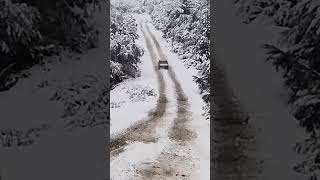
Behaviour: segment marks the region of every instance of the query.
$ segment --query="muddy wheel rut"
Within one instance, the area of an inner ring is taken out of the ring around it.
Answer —
[[[190,105],[188,99],[183,90],[180,83],[176,78],[175,74],[171,67],[167,70],[170,78],[174,84],[175,91],[177,104],[177,116],[174,120],[173,125],[169,131],[168,137],[172,142],[166,146],[164,151],[160,155],[153,163],[140,167],[137,171],[140,176],[138,179],[190,179],[190,173],[194,167],[193,161],[195,160],[190,155],[192,150],[188,148],[187,143],[196,138],[196,133],[188,128],[187,124],[191,119]],[[166,59],[166,58],[157,40],[150,30],[148,26],[145,26],[157,49],[159,55],[161,59]],[[185,152],[179,155],[179,150]]]
[[[211,154],[213,154],[211,161],[212,162],[211,166],[212,178],[222,180],[257,180],[262,169],[261,165],[262,161],[259,161],[257,156],[256,129],[250,121],[250,118],[241,106],[229,86],[227,79],[221,66],[216,65],[213,74],[214,88],[213,101],[215,105],[212,131],[211,141],[214,145]]]
[[[189,103],[188,99],[183,90],[180,83],[177,79],[175,73],[172,69],[172,67],[168,69],[168,71],[169,75],[175,86],[175,90],[177,95],[176,97],[178,109],[177,113],[177,117],[174,121],[174,124],[172,128],[169,133],[169,136],[171,140],[181,142],[183,143],[192,139],[196,137],[195,133],[187,128],[186,123],[190,121],[191,112],[190,111]],[[159,43],[155,36],[154,36],[150,30],[148,25],[146,25],[146,28],[156,46],[159,55],[161,59],[167,59],[161,48]]]
[[[157,159],[156,161],[150,164],[140,167],[137,171],[140,176],[138,179],[146,180],[155,179],[164,179],[168,180],[185,179],[190,179],[190,172],[195,168],[193,163],[194,159],[186,155],[184,155],[177,153],[172,153],[176,151],[177,151],[176,147],[177,146],[173,144],[173,145],[167,147],[168,150],[161,153],[161,154]],[[184,148],[183,151],[187,151]]]

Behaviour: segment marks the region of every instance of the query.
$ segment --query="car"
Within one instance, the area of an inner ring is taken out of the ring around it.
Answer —
[[[166,60],[159,60],[158,63],[158,69],[165,68],[163,69],[168,69],[169,68],[168,61]]]

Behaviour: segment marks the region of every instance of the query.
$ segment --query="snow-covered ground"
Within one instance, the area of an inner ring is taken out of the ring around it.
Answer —
[[[78,179],[76,180],[99,179],[104,179],[106,175],[105,169],[108,163],[103,155],[105,154],[105,143],[104,139],[106,138],[105,129],[101,128],[96,128],[94,129],[83,129],[71,133],[63,130],[50,131],[43,133],[34,145],[18,149],[9,150],[0,148],[0,164],[1,178],[7,180],[19,180],[23,179],[42,180],[56,180],[58,179],[63,180]]]
[[[164,78],[167,83],[166,94],[168,99],[168,111],[166,112],[166,116],[163,117],[163,121],[158,126],[155,130],[157,138],[158,138],[157,142],[153,143],[149,143],[147,144],[139,142],[128,145],[125,149],[124,153],[121,153],[118,157],[114,158],[114,160],[111,156],[110,162],[111,161],[110,165],[111,179],[115,180],[119,180],[130,179],[134,178],[135,173],[135,169],[143,164],[147,163],[154,162],[164,149],[165,145],[169,142],[168,133],[175,117],[176,107],[176,102],[174,102],[174,93],[172,90],[173,86],[168,75],[164,74]],[[129,116],[124,120],[130,121]]]
[[[134,15],[138,23],[145,22],[156,37],[168,60],[169,65],[175,73],[177,79],[180,83],[185,94],[188,98],[190,105],[191,121],[187,123],[188,128],[196,133],[196,138],[193,139],[184,146],[182,146],[172,141],[169,137],[169,132],[172,127],[177,114],[177,105],[175,84],[173,82],[167,70],[160,70],[164,78],[165,86],[165,91],[168,101],[165,114],[161,119],[161,121],[155,130],[157,139],[156,143],[150,143],[146,144],[141,142],[134,142],[125,147],[124,151],[117,156],[111,159],[111,178],[115,180],[126,179],[142,179],[141,175],[137,171],[145,170],[151,164],[161,164],[166,154],[175,154],[175,156],[187,158],[189,159],[188,163],[193,163],[190,171],[185,163],[175,164],[176,171],[185,171],[190,175],[187,179],[209,179],[210,175],[210,126],[209,121],[204,119],[202,107],[205,105],[201,97],[197,84],[194,82],[192,77],[196,72],[195,70],[186,68],[176,54],[170,52],[171,46],[162,37],[162,33],[154,28],[148,15],[143,14],[141,15]],[[157,89],[156,78],[152,65],[149,53],[145,44],[145,40],[139,25],[138,30],[139,38],[137,42],[146,51],[142,59],[142,64],[141,68],[142,72],[141,77],[123,83],[111,92],[111,101],[126,102],[117,110],[111,108],[111,126],[116,126],[119,128],[111,128],[111,133],[119,132],[134,123],[147,117],[148,110],[151,110],[156,104],[155,97],[150,98],[139,104],[132,102],[124,98],[118,99],[119,94],[124,97],[128,97],[130,95],[124,95],[125,91],[120,92],[120,88],[129,89],[137,84],[142,87],[149,83],[148,86]],[[135,111],[139,112],[136,114],[123,114],[131,111]],[[166,179],[180,179],[174,175]],[[158,52],[153,42],[153,52]],[[151,39],[149,33],[146,38]],[[124,118],[118,122],[118,118]],[[174,162],[174,158],[172,161],[167,164]],[[145,32],[148,31],[143,27]],[[130,111],[128,108],[132,108]]]
[[[246,110],[250,113],[251,119],[259,129],[258,138],[260,155],[264,161],[264,168],[262,176],[262,180],[281,179],[286,179],[299,180],[304,178],[291,169],[300,158],[293,150],[294,145],[299,139],[303,137],[303,130],[299,128],[295,119],[290,114],[286,103],[287,97],[287,92],[283,85],[283,80],[280,73],[275,72],[274,68],[269,64],[264,62],[266,52],[260,45],[274,41],[277,37],[278,29],[274,27],[255,24],[243,24],[239,18],[235,16],[235,10],[231,1],[220,0],[215,2],[214,10],[215,14],[214,34],[218,60],[224,67],[228,78],[239,100]]]

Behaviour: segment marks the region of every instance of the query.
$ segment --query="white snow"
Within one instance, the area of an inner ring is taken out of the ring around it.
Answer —
[[[262,180],[281,179],[289,179],[294,180],[303,179],[302,176],[294,172],[292,168],[300,158],[293,150],[296,141],[303,136],[303,131],[298,126],[297,122],[288,111],[286,102],[287,96],[287,92],[283,86],[283,80],[280,73],[276,73],[272,65],[265,63],[265,51],[260,45],[271,42],[276,39],[278,31],[276,28],[255,24],[242,24],[240,19],[236,16],[233,8],[232,1],[221,0],[216,2],[214,7],[215,17],[215,22],[214,26],[215,30],[215,40],[218,62],[223,64],[230,83],[234,90],[236,95],[245,108],[251,114],[251,119],[255,124],[259,130],[258,138],[260,154],[265,161],[264,170],[262,176]]]
[[[135,171],[141,164],[145,163],[151,163],[155,161],[162,151],[165,143],[160,143],[160,142],[149,144],[142,143],[138,142],[139,143],[134,143],[127,146],[125,152],[119,155],[115,160],[111,160],[110,166],[111,168],[110,170],[111,174],[110,178],[116,180],[125,180],[139,175],[136,175]]]
[[[111,120],[110,131],[111,137],[119,133],[120,133],[131,125],[138,121],[142,120],[148,117],[148,112],[155,107],[157,99],[158,94],[155,96],[148,96],[147,94],[145,99],[140,101],[130,101],[130,95],[129,91],[134,89],[140,93],[143,89],[152,90],[156,89],[145,82],[153,83],[151,81],[145,80],[139,77],[138,79],[126,81],[117,87],[110,93],[111,101],[111,106],[110,110]],[[121,106],[119,107],[111,107],[113,106]],[[155,82],[157,81],[152,81]]]

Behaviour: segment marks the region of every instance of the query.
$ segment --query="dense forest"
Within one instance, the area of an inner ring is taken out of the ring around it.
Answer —
[[[275,68],[283,73],[286,87],[290,90],[290,98],[289,102],[292,113],[306,131],[308,135],[303,141],[297,143],[296,148],[297,152],[305,155],[306,159],[294,168],[295,170],[304,174],[309,175],[310,180],[320,179],[319,171],[320,169],[320,136],[320,118],[320,63],[319,59],[320,51],[320,2],[315,0],[294,1],[288,0],[237,0],[235,2],[238,7],[238,13],[246,23],[256,23],[254,22],[266,23],[283,28],[281,35],[277,42],[273,44],[265,44],[264,46],[268,52],[268,57],[266,61],[272,62]]]
[[[0,25],[0,90],[7,90],[15,84],[19,78],[18,73],[27,68],[35,64],[39,64],[43,60],[45,56],[49,56],[57,54],[63,49],[67,49],[72,51],[79,52],[95,46],[96,39],[98,35],[90,20],[95,10],[101,8],[101,4],[99,0],[94,0],[84,1],[80,0],[76,1],[64,0],[49,1],[37,0],[28,1],[22,0],[0,0],[0,8],[1,12],[0,17],[1,24]]]

